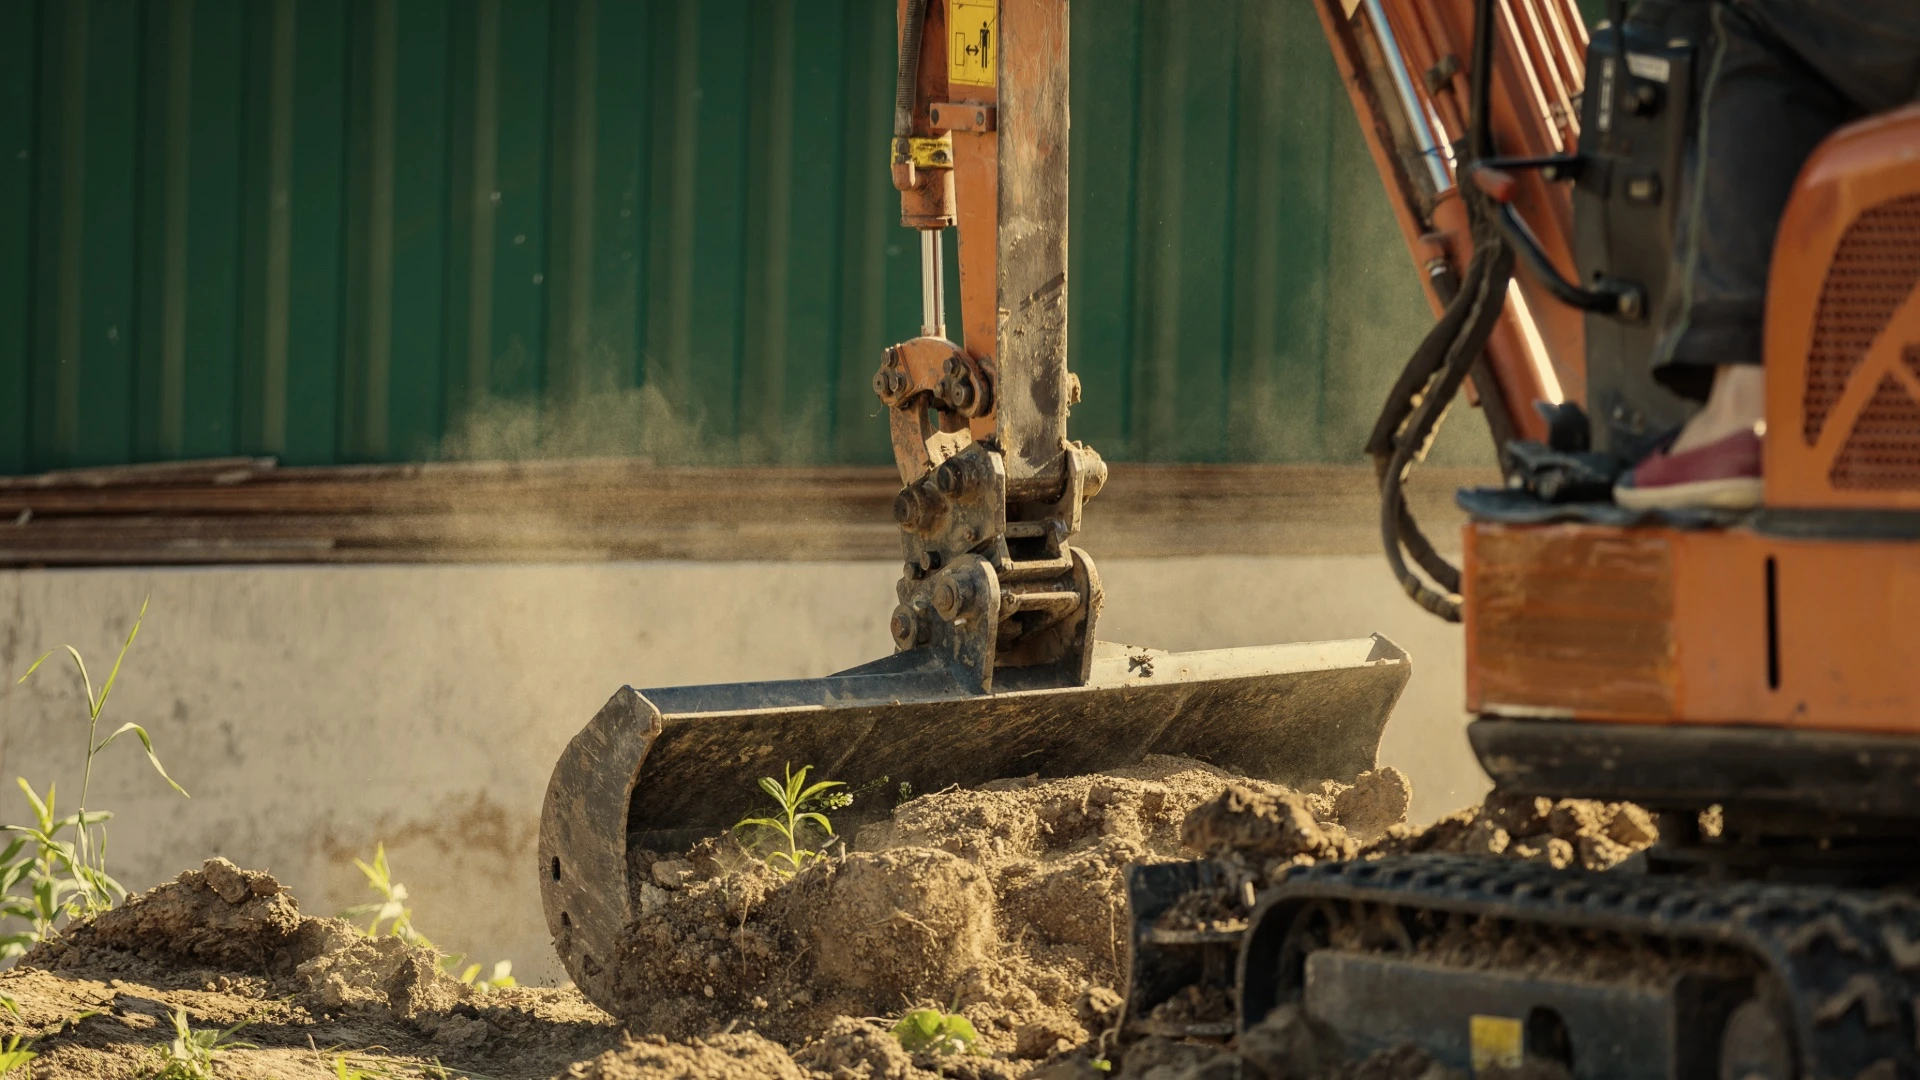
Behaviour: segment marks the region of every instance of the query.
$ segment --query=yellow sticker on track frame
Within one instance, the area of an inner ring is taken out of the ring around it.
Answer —
[[[1518,1069],[1523,1063],[1523,1022],[1516,1018],[1476,1014],[1469,1017],[1470,1051],[1472,1070],[1476,1076],[1492,1068]]]
[[[950,85],[995,86],[997,79],[997,57],[1000,45],[997,24],[997,0],[948,0],[948,77]]]

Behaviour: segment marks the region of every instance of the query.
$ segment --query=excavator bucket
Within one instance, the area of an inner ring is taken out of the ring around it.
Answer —
[[[914,654],[903,653],[825,678],[618,691],[562,753],[546,791],[539,845],[544,909],[560,955],[576,984],[595,1002],[611,1005],[604,981],[617,959],[621,935],[639,917],[628,872],[630,851],[676,852],[727,829],[756,807],[759,777],[781,777],[788,766],[874,792],[835,816],[843,832],[888,813],[901,796],[1011,777],[1076,775],[1124,766],[1151,754],[1183,755],[1259,778],[1305,787],[1326,779],[1348,781],[1374,765],[1382,729],[1411,672],[1407,654],[1377,634],[1371,638],[1178,653],[1098,643],[1085,685],[1059,685],[1039,669],[1002,669],[992,694],[967,693],[945,667],[914,667]]]

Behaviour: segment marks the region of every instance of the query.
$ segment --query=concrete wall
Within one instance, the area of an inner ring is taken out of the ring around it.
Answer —
[[[113,810],[109,866],[130,888],[146,887],[214,853],[280,874],[311,913],[331,913],[367,898],[353,859],[384,839],[397,876],[411,887],[419,927],[443,946],[487,961],[510,957],[523,979],[557,980],[532,877],[536,816],[550,765],[568,738],[622,681],[638,686],[821,675],[885,653],[895,563],[628,563],[617,564],[0,572],[0,777],[58,782],[65,806],[78,794],[85,700],[68,664],[51,662],[24,687],[12,681],[43,650],[68,642],[80,649],[101,681],[144,594],[153,604],[103,718],[103,732],[131,719],[147,726],[172,773],[194,796],[184,801],[152,775],[134,743],[109,748],[94,772],[92,805]],[[1477,799],[1486,784],[1463,741],[1460,633],[1412,607],[1374,556],[1115,559],[1101,564],[1108,600],[1102,637],[1181,650],[1387,633],[1414,654],[1416,675],[1387,733],[1382,758],[1414,777],[1416,817],[1427,818]],[[0,821],[25,819],[26,802],[10,787],[0,794]]]

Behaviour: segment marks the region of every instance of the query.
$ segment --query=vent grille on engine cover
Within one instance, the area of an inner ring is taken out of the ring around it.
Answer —
[[[1816,444],[1827,419],[1860,361],[1898,308],[1920,282],[1920,193],[1885,202],[1859,215],[1842,237],[1822,286],[1815,321],[1803,397],[1803,434],[1809,448]],[[1855,433],[1834,469],[1836,486],[1867,487],[1906,486],[1881,483],[1841,483],[1839,479],[1861,433]],[[1864,427],[1870,415],[1889,420],[1891,403],[1882,404],[1887,390],[1883,386],[1861,421]],[[1901,453],[1909,460],[1920,458],[1920,430],[1909,429]],[[1878,423],[1871,454],[1877,456],[1894,448],[1883,440],[1892,436],[1892,429]],[[1920,460],[1910,466],[1920,481]]]
[[[1837,489],[1895,490],[1920,489],[1920,406],[1892,375],[1883,376],[1868,404],[1864,407],[1829,473],[1829,482]],[[1908,346],[1902,357],[1908,369],[1920,375],[1920,346]]]

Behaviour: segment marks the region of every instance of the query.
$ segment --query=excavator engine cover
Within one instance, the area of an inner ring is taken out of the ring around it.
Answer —
[[[1132,764],[1153,753],[1189,757],[1265,780],[1306,787],[1328,778],[1345,782],[1374,767],[1382,729],[1410,674],[1410,660],[1398,646],[1378,635],[1362,639],[1176,653],[1098,643],[1085,685],[1065,685],[1054,668],[1002,669],[992,694],[972,693],[945,667],[915,666],[915,654],[903,653],[825,678],[636,690],[624,686],[574,738],[555,766],[545,797],[539,842],[543,906],[559,955],[576,984],[595,1003],[614,1008],[608,974],[620,961],[621,938],[639,913],[629,872],[629,851],[677,852],[730,828],[756,806],[758,780],[802,767],[866,793],[834,818],[841,834],[887,814],[903,797],[1010,777],[1078,775]]]

